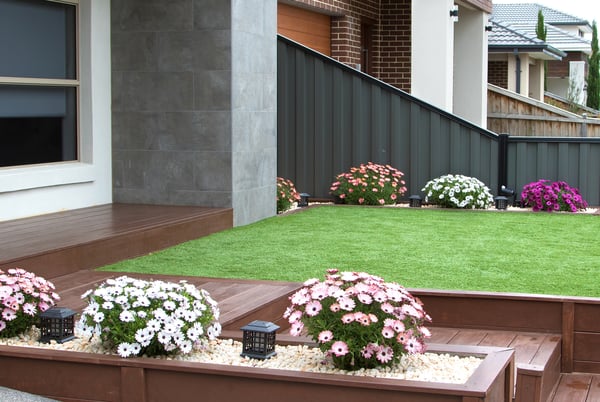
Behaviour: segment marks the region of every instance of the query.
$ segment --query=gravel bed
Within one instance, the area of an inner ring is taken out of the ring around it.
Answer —
[[[160,359],[173,360],[276,369],[293,370],[305,372],[332,373],[359,376],[365,376],[460,384],[465,383],[483,360],[473,356],[461,357],[449,354],[427,353],[416,355],[404,356],[397,366],[388,368],[347,371],[336,369],[327,360],[322,352],[317,348],[305,346],[276,346],[277,355],[265,360],[253,359],[239,356],[242,349],[242,343],[231,339],[218,339],[208,343],[203,347],[187,355],[168,357],[156,357]],[[35,328],[28,333],[14,338],[0,338],[0,345],[42,348],[69,351],[104,354],[113,354],[103,346],[97,338],[87,339],[79,337],[63,344],[52,342],[48,344],[38,342],[39,331]]]

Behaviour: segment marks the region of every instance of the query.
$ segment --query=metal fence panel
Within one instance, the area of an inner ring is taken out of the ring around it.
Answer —
[[[468,175],[482,180],[496,195],[500,185],[504,184],[520,193],[523,185],[541,178],[567,181],[570,185],[578,187],[591,205],[600,205],[600,138],[571,138],[507,137],[506,146],[501,146],[501,136],[484,129],[415,98],[408,94],[283,37],[278,38],[278,175],[292,180],[300,192],[306,192],[317,198],[330,198],[329,188],[336,175],[362,163],[372,162],[392,165],[404,173],[408,189],[405,198],[413,194],[418,194],[427,181],[448,173]]]
[[[596,206],[600,205],[600,138],[586,138],[520,137],[508,137],[507,180],[507,185],[520,192],[525,184],[542,179],[553,181],[565,181],[571,186],[579,188],[583,196],[590,205]]]

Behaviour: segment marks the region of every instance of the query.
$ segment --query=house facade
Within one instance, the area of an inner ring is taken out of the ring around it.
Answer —
[[[368,0],[361,2],[346,0],[281,0],[278,4],[278,32],[283,35],[412,94],[449,112],[454,113],[474,123],[486,127],[487,38],[485,29],[492,6],[491,1],[481,0],[466,0],[462,1],[440,0],[417,1],[405,0]]]
[[[548,7],[533,3],[514,3],[510,4],[493,4],[492,22],[522,35],[536,41],[536,29],[538,18],[538,11],[542,12],[547,33],[545,42],[549,46],[562,52],[562,57],[555,58],[551,52],[536,59],[541,60],[546,60],[546,90],[565,99],[581,104],[585,104],[586,94],[587,61],[591,51],[590,41],[586,38],[591,32],[591,27],[588,21]],[[505,69],[509,75],[517,62],[517,58],[529,52],[519,52],[521,41],[515,40],[511,45],[506,37],[499,41],[500,34],[494,34],[494,40],[490,42],[490,83],[542,101],[537,90],[529,91],[529,85],[521,86],[520,90],[516,90],[513,82],[509,81],[507,86],[498,85],[493,78],[500,70]],[[503,57],[498,53],[499,44],[508,50],[512,44],[517,53],[506,52]],[[521,82],[529,83],[527,71],[521,73],[522,77]],[[536,82],[531,86],[535,89],[538,84]]]
[[[488,83],[539,101],[544,101],[545,85],[545,66],[555,60],[560,60],[568,54],[557,49],[517,26],[502,22],[491,20],[491,26],[492,30],[489,35],[488,42],[489,55],[488,62]]]
[[[10,127],[15,137],[28,135],[27,142],[13,145],[4,135],[0,149],[11,146],[18,159],[4,158],[0,172],[0,221],[114,202],[173,205],[196,205],[234,208],[235,225],[252,222],[275,214],[276,136],[276,0],[225,1],[221,0],[178,0],[167,2],[159,0],[68,0],[56,2],[37,0],[0,0],[0,31],[9,41],[0,41],[4,57],[0,63],[0,109],[3,131]],[[32,149],[41,151],[58,148],[51,158],[26,159]],[[49,65],[48,71],[30,71],[30,65]]]
[[[276,34],[285,12],[318,14],[329,27],[329,38],[318,38],[331,56],[370,73],[445,110],[453,112],[477,124],[485,125],[486,107],[487,43],[485,28],[491,8],[490,0],[441,0],[415,1],[402,0],[362,1],[282,1],[270,0],[92,0],[0,0],[0,37],[11,39],[0,42],[3,58],[0,62],[0,187],[0,221],[115,202],[170,205],[196,205],[234,208],[234,225],[247,224],[275,214],[275,191],[277,135]],[[307,31],[328,34],[322,22]]]

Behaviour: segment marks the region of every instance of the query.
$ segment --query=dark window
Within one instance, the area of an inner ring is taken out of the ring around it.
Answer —
[[[0,0],[0,167],[77,160],[77,92],[78,84],[76,54],[76,21],[77,11],[76,4],[62,3],[40,0]]]

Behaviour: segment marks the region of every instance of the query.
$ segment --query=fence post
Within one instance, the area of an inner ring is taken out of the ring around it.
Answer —
[[[583,137],[587,137],[587,123],[586,118],[587,120],[587,114],[583,112],[582,117],[583,121],[581,122],[580,131],[580,136]]]
[[[509,135],[505,133],[498,135],[499,140],[498,157],[498,183],[497,194],[500,195],[502,186],[507,184],[507,167],[508,147],[508,143]]]

